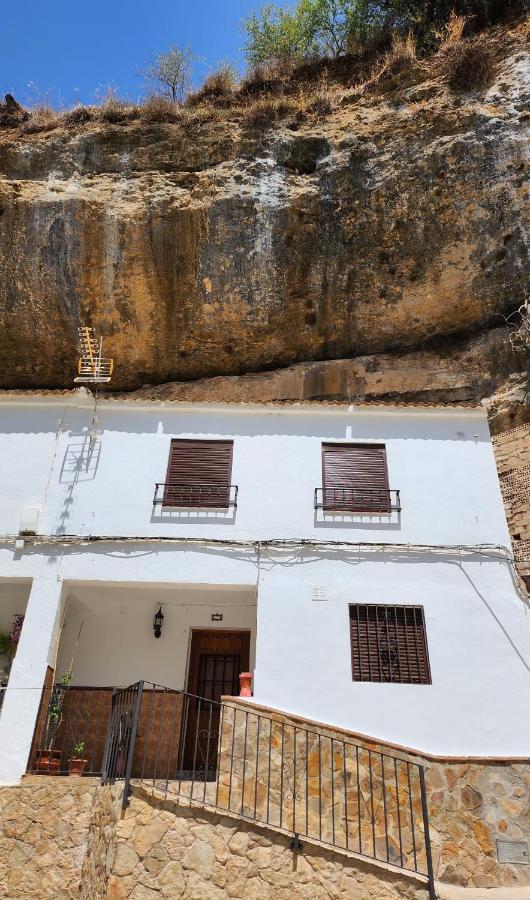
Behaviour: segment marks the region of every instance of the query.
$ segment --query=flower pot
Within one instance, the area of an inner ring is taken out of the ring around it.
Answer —
[[[60,750],[54,750],[38,749],[37,754],[36,766],[38,772],[53,774],[57,774],[60,770],[61,758],[62,754]]]
[[[251,672],[244,672],[239,675],[240,687],[240,697],[252,697],[251,684],[253,676]]]
[[[69,764],[69,775],[74,776],[81,777],[83,774],[88,761],[86,759],[76,758],[72,758],[68,760]]]

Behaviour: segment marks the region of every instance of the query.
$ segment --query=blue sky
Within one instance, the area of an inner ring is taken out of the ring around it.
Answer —
[[[120,95],[136,99],[142,94],[143,84],[139,74],[150,56],[172,44],[191,44],[195,52],[203,61],[196,64],[194,77],[197,84],[221,60],[229,59],[242,68],[244,36],[240,26],[244,17],[263,4],[258,0],[131,0],[126,3],[121,0],[6,0],[2,5],[2,53],[0,59],[0,97],[9,91],[21,102],[28,104],[49,101],[55,106],[92,102],[112,85]]]

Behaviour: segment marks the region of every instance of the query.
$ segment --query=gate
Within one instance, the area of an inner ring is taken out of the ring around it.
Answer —
[[[140,681],[130,686],[113,692],[111,712],[105,743],[102,768],[102,783],[112,783],[120,779],[125,779],[124,806],[128,798],[128,787],[131,775],[138,723],[143,694],[144,682]]]

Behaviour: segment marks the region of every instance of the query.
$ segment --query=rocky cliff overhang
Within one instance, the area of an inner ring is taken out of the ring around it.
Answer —
[[[403,85],[379,85],[363,94],[337,85],[335,111],[322,121],[288,121],[272,130],[254,128],[229,115],[192,126],[91,123],[32,135],[19,128],[0,129],[0,387],[59,388],[71,385],[76,363],[77,325],[93,323],[104,338],[105,354],[116,359],[112,390],[142,390],[183,399],[252,399],[261,392],[265,399],[400,399],[410,402],[477,402],[498,393],[491,406],[504,426],[526,415],[526,364],[509,349],[505,320],[521,303],[528,285],[530,50],[525,29],[491,33],[496,60],[495,82],[480,94],[454,94],[432,67],[420,67]]]

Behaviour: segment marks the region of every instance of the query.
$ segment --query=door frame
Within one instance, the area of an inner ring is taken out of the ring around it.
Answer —
[[[245,627],[240,628],[236,627],[225,627],[219,628],[204,626],[191,626],[189,630],[188,647],[187,660],[184,683],[184,692],[189,693],[189,683],[191,671],[192,659],[192,651],[193,637],[194,633],[203,632],[215,632],[233,634],[248,634],[249,642],[248,649],[250,667],[250,661],[252,645],[252,638],[253,632],[251,628]]]

